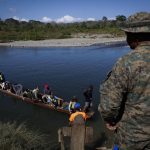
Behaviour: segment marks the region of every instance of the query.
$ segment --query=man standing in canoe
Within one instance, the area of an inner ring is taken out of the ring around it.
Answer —
[[[92,105],[93,95],[93,86],[91,85],[86,89],[84,90],[83,94],[85,98],[85,104],[84,108],[85,112],[88,112],[90,108],[91,108],[93,104]]]
[[[100,101],[99,110],[106,124],[106,127],[110,130],[114,130],[116,134],[116,139],[115,141],[118,145],[120,150],[150,150],[150,13],[138,13],[129,17],[125,27],[123,29],[127,36],[127,41],[131,49],[134,49],[130,53],[123,57],[118,60],[116,64],[113,68],[111,73],[107,80],[101,85],[100,90]]]

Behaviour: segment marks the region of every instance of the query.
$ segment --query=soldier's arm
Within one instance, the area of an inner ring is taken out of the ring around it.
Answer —
[[[127,92],[128,84],[128,70],[125,66],[122,59],[120,59],[116,65],[114,67],[110,75],[105,82],[101,85],[100,90],[100,102],[99,109],[104,120],[107,123],[113,126],[121,119],[123,113],[126,96]]]

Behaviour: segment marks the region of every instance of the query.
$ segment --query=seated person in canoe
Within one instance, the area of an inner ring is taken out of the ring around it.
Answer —
[[[51,93],[51,95],[44,94],[42,97],[42,101],[45,103],[46,103],[50,104],[56,108],[58,107],[62,107],[63,101],[63,99],[53,95],[53,93]]]
[[[70,102],[68,108],[70,113],[74,113],[77,107],[78,109],[80,107],[80,103],[78,103],[78,98],[77,100],[76,96],[73,96],[73,97]]]

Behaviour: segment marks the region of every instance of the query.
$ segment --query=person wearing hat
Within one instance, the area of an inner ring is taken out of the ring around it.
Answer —
[[[106,125],[109,130],[115,131],[114,134],[115,139],[114,144],[118,144],[119,149],[136,150],[150,150],[150,13],[143,12],[141,13],[137,13],[133,15],[128,18],[127,22],[123,28],[127,36],[127,42],[133,51],[130,52],[126,55],[119,59],[113,68],[111,73],[109,77],[104,82],[100,87],[100,101],[99,110]]]

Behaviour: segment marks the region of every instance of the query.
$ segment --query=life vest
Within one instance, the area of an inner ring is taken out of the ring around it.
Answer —
[[[79,111],[76,112],[72,114],[71,115],[69,119],[70,122],[73,122],[76,116],[81,115],[82,115],[82,116],[84,119],[85,121],[87,118],[87,116],[85,112],[77,112]]]
[[[72,102],[72,100],[69,104],[69,110],[75,109],[75,106],[76,102]]]

